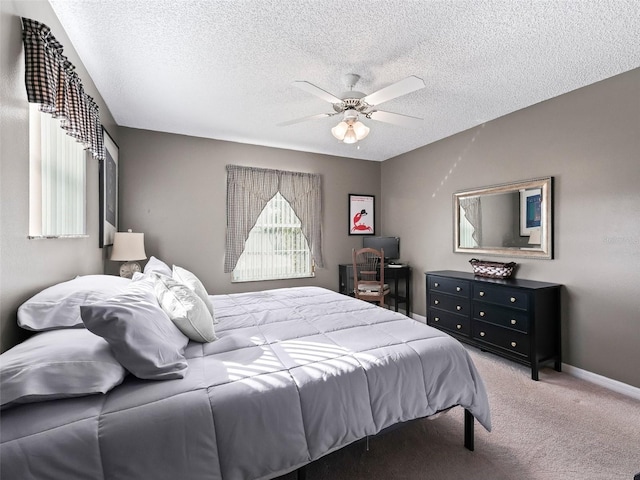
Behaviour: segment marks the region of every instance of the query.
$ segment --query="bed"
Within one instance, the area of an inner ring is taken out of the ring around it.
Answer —
[[[0,477],[4,479],[121,479],[125,478],[184,479],[270,479],[298,469],[331,452],[399,423],[431,415],[458,405],[465,409],[467,440],[472,439],[473,417],[488,431],[492,425],[484,384],[464,347],[447,335],[401,314],[318,287],[285,288],[258,292],[208,296],[215,331],[213,339],[197,341],[191,337],[208,332],[184,332],[196,324],[175,329],[186,339],[177,341],[177,357],[166,352],[142,368],[125,357],[140,352],[122,352],[112,339],[114,329],[133,335],[123,324],[149,324],[116,310],[146,304],[125,294],[133,287],[122,282],[115,291],[103,288],[96,299],[85,293],[71,303],[83,313],[68,325],[44,330],[28,339],[35,347],[15,347],[3,354],[3,383],[8,377],[4,370],[18,362],[25,371],[25,355],[45,349],[40,355],[51,359],[52,344],[71,357],[70,349],[82,345],[93,358],[106,358],[99,368],[102,375],[114,377],[90,391],[56,384],[47,391],[12,392],[11,388],[25,389],[24,382],[5,388],[1,416]],[[81,367],[72,365],[52,373],[45,357],[47,379]],[[161,333],[163,339],[178,337],[173,330]],[[109,305],[108,315],[99,306]],[[43,373],[31,383],[42,382]],[[37,329],[23,322],[22,327]]]

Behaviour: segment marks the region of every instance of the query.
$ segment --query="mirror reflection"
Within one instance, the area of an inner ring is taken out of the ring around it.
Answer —
[[[465,191],[454,194],[454,212],[455,238],[454,251],[468,253],[484,253],[498,255],[552,258],[551,177]]]

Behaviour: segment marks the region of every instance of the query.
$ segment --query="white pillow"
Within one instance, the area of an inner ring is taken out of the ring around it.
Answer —
[[[99,393],[105,393],[123,381],[126,371],[114,357],[108,343],[103,339],[84,329],[61,329],[37,334],[0,355],[0,397],[2,409],[17,404],[88,395]]]
[[[82,319],[88,330],[102,337],[109,343],[116,359],[129,371],[139,378],[159,380],[183,378],[188,366],[183,354],[188,340],[173,323],[159,305],[154,292],[154,280],[152,276],[131,283],[125,292],[107,300],[80,307]]]
[[[142,271],[144,274],[153,273],[157,273],[171,277],[172,273],[171,268],[167,264],[152,255]]]
[[[173,265],[173,278],[179,282],[184,284],[192,290],[203,300],[213,319],[214,323],[218,323],[214,313],[213,305],[205,288],[201,281],[191,272],[179,266]]]
[[[79,306],[106,299],[124,291],[132,280],[110,275],[86,275],[48,287],[32,297],[20,306],[18,310],[18,325],[29,330],[39,331],[72,327],[81,327],[83,324],[81,319]]]
[[[216,339],[213,319],[206,305],[196,293],[184,284],[163,275],[154,274],[155,278],[155,293],[160,305],[181,332],[192,340],[199,342],[212,342]]]

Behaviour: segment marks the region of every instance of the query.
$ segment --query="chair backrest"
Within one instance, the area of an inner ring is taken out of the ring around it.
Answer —
[[[358,250],[354,249],[352,252],[353,262],[354,290],[357,292],[362,284],[371,287],[376,287],[382,290],[384,283],[384,249],[378,250],[371,248],[363,248]]]

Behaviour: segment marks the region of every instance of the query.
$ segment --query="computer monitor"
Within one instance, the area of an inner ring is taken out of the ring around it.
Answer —
[[[363,248],[372,248],[378,250],[384,249],[385,261],[389,261],[398,260],[400,257],[400,241],[399,237],[365,236],[363,239]]]

